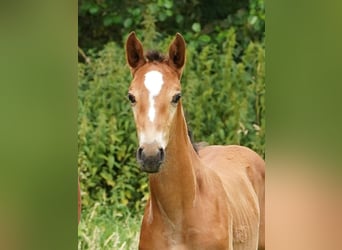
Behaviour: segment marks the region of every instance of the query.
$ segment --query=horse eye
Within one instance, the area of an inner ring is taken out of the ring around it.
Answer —
[[[136,103],[136,100],[134,95],[130,94],[128,94],[128,98],[129,100],[132,104]]]
[[[179,93],[177,94],[172,97],[172,101],[170,101],[174,104],[177,104],[181,97],[181,94]]]

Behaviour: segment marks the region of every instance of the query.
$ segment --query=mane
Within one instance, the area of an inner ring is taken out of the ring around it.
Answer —
[[[194,140],[192,131],[189,129],[188,130],[188,135],[190,139],[191,143],[193,147],[193,148],[198,155],[198,149],[199,151],[198,145]]]
[[[148,51],[145,56],[148,61],[151,62],[162,62],[166,60],[166,56],[160,53],[159,51],[151,50],[152,51]]]

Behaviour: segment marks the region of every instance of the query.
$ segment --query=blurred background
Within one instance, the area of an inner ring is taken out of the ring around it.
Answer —
[[[147,50],[152,48],[165,51],[176,31],[182,33],[187,43],[188,58],[183,78],[183,104],[196,141],[206,141],[210,143],[236,143],[249,146],[266,158],[266,249],[290,249],[294,250],[341,249],[342,201],[341,191],[342,161],[341,71],[342,45],[341,23],[342,1],[275,0],[266,2],[267,23],[264,37],[264,2],[252,1],[210,2],[198,1],[148,2],[130,1],[58,1],[26,0],[26,1],[0,1],[0,249],[43,249],[136,249],[143,204],[146,200],[147,188],[147,177],[139,172],[135,160],[136,137],[131,111],[126,99],[130,77],[124,56],[124,41],[130,31],[135,30]],[[81,177],[83,204],[81,223],[77,229],[77,174]],[[267,104],[267,143],[265,148],[264,100]],[[265,78],[267,83],[266,99],[264,91]]]
[[[187,44],[187,59],[182,81],[183,103],[188,123],[196,142],[202,141],[212,144],[237,144],[250,147],[265,158],[265,8],[263,0],[224,1],[220,0],[207,1],[201,0],[163,0],[147,1],[79,0],[78,5],[78,144],[78,166],[82,193],[82,217],[79,229],[78,249],[136,249],[143,210],[148,196],[148,183],[147,174],[140,172],[135,156],[137,147],[137,141],[133,116],[127,98],[127,92],[131,79],[130,72],[125,60],[124,45],[127,35],[134,30],[144,46],[145,52],[149,50],[158,50],[164,53],[177,31],[183,35]]]

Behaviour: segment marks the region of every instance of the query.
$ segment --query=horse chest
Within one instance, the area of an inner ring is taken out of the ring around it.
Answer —
[[[160,220],[156,220],[151,223],[143,223],[139,250],[147,249],[151,250],[155,249],[176,250],[204,250],[206,249],[225,250],[229,249],[228,244],[228,238],[227,229],[225,223],[215,223],[213,219],[208,219],[208,216],[196,217],[196,220],[191,220],[189,223],[186,219],[182,225],[171,225],[167,222]],[[189,215],[188,219],[189,219],[194,215]]]
[[[226,237],[217,235],[212,235],[204,232],[200,232],[196,229],[189,229],[182,232],[167,232],[169,231],[161,232],[157,232],[154,234],[143,237],[140,240],[140,244],[139,249],[142,250],[148,249],[151,250],[163,249],[164,250],[213,250],[211,249],[220,250],[225,250],[230,249],[228,246],[228,240]]]

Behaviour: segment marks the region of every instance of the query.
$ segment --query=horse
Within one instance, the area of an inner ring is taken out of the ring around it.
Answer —
[[[136,155],[141,170],[148,173],[150,195],[145,208],[141,226],[139,245],[139,250],[158,250],[162,249],[183,250],[222,249],[247,250],[264,248],[264,194],[265,162],[257,153],[245,147],[236,145],[224,146],[217,145],[201,147],[197,152],[190,139],[181,100],[181,78],[186,58],[186,45],[183,37],[178,32],[169,46],[168,55],[164,56],[154,51],[144,54],[143,46],[136,36],[134,32],[130,32],[125,44],[126,60],[133,78],[128,90],[128,98],[131,104],[139,143]]]

